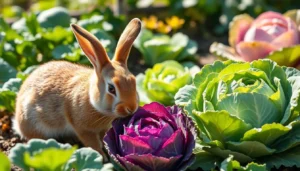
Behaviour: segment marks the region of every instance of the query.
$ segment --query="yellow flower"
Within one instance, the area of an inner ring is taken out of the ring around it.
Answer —
[[[183,19],[181,19],[176,16],[172,16],[171,18],[167,18],[166,21],[167,24],[174,30],[176,30],[182,27],[182,26],[185,22],[185,20]]]
[[[156,16],[151,15],[149,18],[143,18],[142,20],[146,28],[149,29],[153,30],[157,28],[157,23],[158,21]]]
[[[171,27],[165,24],[161,21],[159,21],[157,27],[157,29],[156,30],[161,33],[165,33],[165,34],[170,32],[171,31]]]

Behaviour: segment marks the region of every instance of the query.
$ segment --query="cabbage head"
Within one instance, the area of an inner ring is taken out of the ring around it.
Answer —
[[[254,162],[260,164],[265,164],[268,169],[275,167],[278,168],[283,165],[287,167],[295,166],[300,167],[300,107],[299,103],[300,99],[300,71],[294,68],[282,67],[269,59],[253,61],[252,63],[228,61],[223,62],[217,61],[213,64],[204,66],[195,76],[193,80],[193,85],[188,85],[180,89],[175,98],[175,103],[184,107],[185,111],[191,116],[197,125],[199,132],[199,146],[198,155],[194,164],[193,168],[201,167],[206,170],[225,159],[231,158],[243,165]]]
[[[139,94],[140,100],[141,105],[156,101],[161,103],[165,105],[174,105],[174,97],[177,91],[182,87],[192,82],[192,77],[190,72],[188,68],[182,65],[176,61],[169,60],[164,62],[156,64],[153,67],[146,70],[145,74],[139,74],[136,79],[137,79],[137,90]]]

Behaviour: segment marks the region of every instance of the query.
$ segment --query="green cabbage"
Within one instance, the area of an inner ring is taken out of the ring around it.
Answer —
[[[194,120],[198,126],[200,143],[202,151],[197,159],[193,167],[207,167],[207,163],[211,163],[211,167],[214,167],[213,163],[219,162],[232,155],[233,159],[244,165],[251,162],[255,162],[261,164],[265,164],[269,169],[273,167],[279,168],[282,165],[289,167],[295,166],[300,167],[300,107],[299,103],[300,89],[300,71],[294,68],[281,67],[270,60],[258,60],[250,63],[229,61],[223,62],[217,61],[211,65],[204,66],[200,72],[196,74],[192,85],[181,88],[175,97],[175,103],[184,107],[186,111]],[[200,160],[207,159],[211,154],[210,162]]]
[[[170,37],[167,35],[157,34],[153,34],[150,30],[143,29],[139,35],[134,43],[135,48],[137,48],[141,52],[146,64],[152,67],[154,64],[169,60],[183,61],[188,59],[193,60],[197,51],[197,44],[195,41],[191,40],[187,36],[182,33],[177,33]]]
[[[146,69],[145,75],[140,73],[137,77],[137,88],[140,98],[140,104],[144,104],[149,103],[154,101],[159,102],[165,105],[170,105],[174,104],[174,97],[177,91],[182,87],[186,85],[191,83],[192,77],[188,69],[184,67],[176,61],[171,61],[164,61],[166,62],[156,64],[153,68]]]

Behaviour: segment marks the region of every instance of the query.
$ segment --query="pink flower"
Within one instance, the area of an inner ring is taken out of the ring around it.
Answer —
[[[259,16],[255,20],[250,16],[245,14],[239,16],[234,19],[230,26],[229,41],[230,45],[235,48],[235,51],[239,54],[240,58],[239,60],[246,61],[251,61],[262,58],[266,57],[270,53],[281,48],[287,47],[299,44],[299,33],[296,25],[294,21],[289,18],[285,17],[279,13],[273,12],[265,12]]]

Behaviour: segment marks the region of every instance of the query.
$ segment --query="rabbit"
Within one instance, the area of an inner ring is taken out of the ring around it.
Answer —
[[[131,20],[121,35],[116,48],[114,57],[111,61],[104,48],[96,37],[86,30],[75,24],[71,24],[72,30],[81,48],[93,66],[94,69],[64,61],[52,61],[39,66],[23,83],[17,96],[14,128],[18,134],[27,139],[38,138],[42,139],[55,138],[61,136],[76,136],[83,144],[96,150],[107,159],[103,149],[103,137],[105,133],[111,126],[112,121],[116,118],[132,115],[138,108],[139,102],[139,97],[136,88],[136,83],[135,76],[127,69],[127,59],[133,43],[141,29],[141,21],[136,18]]]

